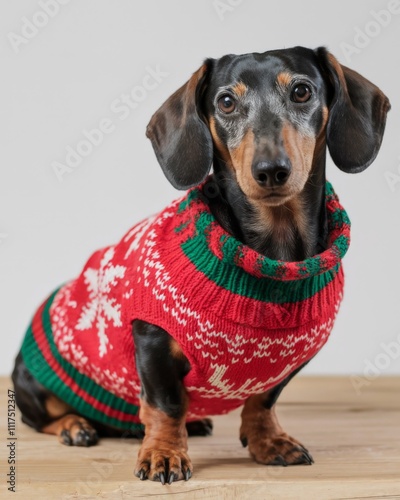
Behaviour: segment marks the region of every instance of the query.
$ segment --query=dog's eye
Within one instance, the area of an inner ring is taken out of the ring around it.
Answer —
[[[218,107],[220,111],[226,114],[229,114],[233,112],[236,108],[236,103],[234,99],[228,94],[221,96],[218,100]]]
[[[296,102],[297,103],[304,103],[308,101],[311,97],[312,93],[310,88],[308,85],[304,84],[298,84],[293,88],[291,96],[292,101]]]

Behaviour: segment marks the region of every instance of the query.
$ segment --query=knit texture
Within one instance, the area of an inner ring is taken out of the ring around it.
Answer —
[[[192,367],[184,381],[189,397],[188,421],[208,415],[225,413],[241,405],[250,395],[268,390],[317,353],[327,340],[342,298],[343,276],[341,261],[349,246],[350,222],[331,185],[326,183],[326,204],[329,232],[329,246],[324,252],[301,262],[286,262],[269,259],[248,248],[225,231],[213,217],[201,188],[194,188],[159,214],[136,225],[118,243],[95,252],[88,261],[79,277],[53,293],[37,311],[23,343],[22,354],[28,368],[38,381],[88,418],[123,428],[140,426],[138,415],[140,382],[135,365],[135,353],[131,325],[133,320],[140,319],[164,328],[178,342]]]

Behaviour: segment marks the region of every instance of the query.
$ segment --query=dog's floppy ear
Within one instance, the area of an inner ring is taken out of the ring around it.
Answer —
[[[207,126],[201,117],[201,112],[199,108],[201,96],[204,91],[205,81],[211,68],[212,60],[206,60],[202,66],[193,74],[189,81],[174,93],[159,109],[152,117],[147,127],[146,134],[151,141],[157,158],[167,178],[176,189],[187,189],[202,182],[210,170],[213,157],[213,147],[211,135]]]
[[[388,99],[378,87],[356,72],[340,64],[333,55],[321,46],[316,52],[323,74],[333,87],[333,93],[329,110],[329,117],[327,127],[327,143],[331,157],[336,165],[342,170],[349,173],[357,173],[363,171],[374,161],[380,148],[385,127],[387,113],[390,109],[390,104]]]

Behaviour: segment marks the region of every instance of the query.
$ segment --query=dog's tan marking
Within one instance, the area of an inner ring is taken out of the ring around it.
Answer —
[[[198,70],[193,73],[191,77],[187,83],[187,91],[190,95],[191,94],[195,92],[198,84],[203,77],[207,70],[207,65],[203,64]]]
[[[262,403],[265,399],[265,395],[253,395],[247,399],[241,414],[242,422],[240,430],[240,437],[241,441],[248,444],[250,454],[255,461],[262,464],[271,465],[280,465],[309,464],[313,463],[311,457],[301,443],[284,432],[277,419],[274,406],[270,409],[264,408]]]
[[[172,338],[170,340],[170,351],[173,357],[176,358],[185,358],[185,356],[180,346],[176,340]]]
[[[341,65],[335,57],[330,53],[328,53],[327,57],[330,64],[336,72],[338,76],[340,84],[343,89],[346,93],[348,92],[347,87],[347,85],[344,73]]]
[[[222,159],[229,165],[231,165],[231,158],[228,149],[224,143],[222,141],[218,135],[216,128],[215,118],[211,116],[209,119],[209,126],[210,130],[213,140],[215,146]]]
[[[231,150],[231,154],[235,170],[244,170],[250,166],[253,159],[254,153],[254,134],[252,130],[248,129],[246,133],[245,133],[239,146]]]
[[[181,123],[181,127],[185,125],[187,120],[187,115],[191,113],[195,102],[194,97],[196,93],[197,86],[205,74],[207,70],[206,64],[204,64],[195,72],[194,72],[188,82],[176,91],[174,95],[179,96],[183,93],[186,105],[183,108]]]
[[[329,115],[329,111],[327,106],[323,106],[322,109],[322,113],[323,119],[322,121],[321,132],[325,132],[325,129],[328,121]]]
[[[326,129],[329,117],[329,112],[328,107],[324,106],[322,108],[322,124],[320,130],[317,135],[316,140],[313,157],[313,166],[318,163],[318,159],[325,153],[326,149]]]
[[[304,204],[300,195],[293,197],[283,204],[276,206],[269,206],[261,200],[259,201],[252,201],[251,203],[255,210],[255,215],[253,220],[248,222],[247,226],[255,232],[267,236],[271,236],[276,245],[282,248],[284,259],[289,260],[290,258],[291,245],[295,245],[296,239],[300,234],[307,251],[311,244],[310,237],[307,225],[307,220],[304,211]]]
[[[283,145],[290,161],[292,166],[292,170],[288,181],[285,186],[285,189],[294,194],[297,194],[301,192],[309,176],[313,164],[314,156],[314,152],[316,144],[316,139],[314,135],[307,135],[299,133],[288,121],[282,126],[282,137]]]
[[[43,433],[51,434],[60,435],[62,431],[66,429],[70,431],[78,427],[79,422],[87,422],[83,418],[73,414],[68,414],[63,417],[58,419],[43,427],[42,430]]]
[[[243,82],[239,82],[233,86],[232,89],[234,93],[240,97],[244,96],[247,91],[247,87]]]
[[[271,228],[271,231],[279,242],[283,243],[289,239],[295,238],[294,228],[296,227],[302,236],[307,234],[307,222],[305,217],[303,204],[299,197],[294,197],[284,204],[275,207],[267,206],[260,204],[258,214],[261,220],[263,227],[267,226]]]
[[[276,80],[279,86],[284,87],[288,87],[291,82],[293,77],[292,76],[289,72],[282,72],[277,75],[277,79]]]
[[[47,412],[50,417],[54,418],[58,418],[62,416],[71,411],[71,407],[68,404],[61,400],[52,393],[45,401],[45,407]]]
[[[316,141],[314,136],[300,134],[288,121],[282,128],[282,138],[284,147],[292,166],[291,178],[295,173],[295,178],[300,176],[302,183],[306,181],[312,166],[315,144]],[[290,177],[289,179],[288,183],[292,182]]]
[[[237,181],[239,185],[248,198],[256,197],[263,194],[264,192],[258,185],[253,177],[251,169],[255,151],[254,134],[252,130],[248,129],[249,130],[245,133],[239,146],[229,151],[232,159],[232,166],[235,172]]]
[[[142,479],[147,478],[154,480],[160,480],[160,474],[164,474],[165,481],[167,481],[171,471],[174,476],[173,481],[183,479],[187,474],[191,475],[192,468],[192,464],[187,452],[187,432],[185,423],[186,411],[181,418],[174,418],[170,417],[162,411],[149,405],[145,400],[141,399],[139,416],[141,421],[145,426],[145,436],[139,452],[134,474]],[[187,407],[187,396],[184,400],[183,405]]]

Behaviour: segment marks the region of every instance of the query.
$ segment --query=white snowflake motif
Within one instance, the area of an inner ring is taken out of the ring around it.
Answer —
[[[96,326],[99,342],[99,356],[103,357],[107,352],[109,341],[106,331],[111,321],[114,327],[122,327],[121,314],[121,305],[117,303],[115,298],[110,298],[108,295],[113,287],[117,284],[117,280],[124,278],[126,267],[119,265],[112,265],[110,262],[114,255],[114,248],[110,247],[105,253],[101,261],[99,269],[88,268],[84,273],[85,282],[89,295],[89,302],[83,306],[82,311],[75,329],[82,331],[92,328],[94,322]]]

